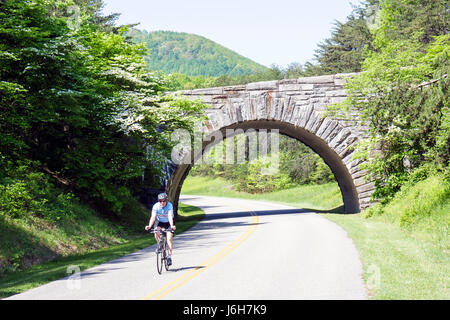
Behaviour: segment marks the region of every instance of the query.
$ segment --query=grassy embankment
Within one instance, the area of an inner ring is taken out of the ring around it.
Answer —
[[[89,211],[79,218],[61,223],[51,223],[37,217],[32,218],[26,222],[22,220],[4,218],[0,219],[0,256],[3,260],[16,258],[15,264],[10,263],[5,266],[0,274],[0,298],[10,296],[67,276],[69,266],[77,266],[81,271],[131,253],[154,244],[154,238],[145,232],[131,230],[123,226],[100,217],[88,208],[79,204],[81,210]],[[203,218],[204,212],[196,207],[180,204],[176,235],[190,228]],[[139,225],[142,231],[149,218],[146,210],[142,210]],[[25,261],[27,256],[33,261]],[[39,260],[49,261],[43,263]],[[34,264],[31,268],[28,264]]]
[[[187,177],[181,193],[202,195],[235,197],[276,202],[304,208],[314,208],[322,211],[322,216],[340,225],[353,240],[359,252],[363,266],[363,276],[371,299],[450,299],[450,263],[448,231],[450,216],[449,185],[440,177],[435,176],[412,186],[408,187],[397,195],[395,199],[386,205],[379,205],[373,209],[357,214],[341,214],[323,213],[323,209],[331,211],[342,204],[341,196],[337,184],[329,184],[318,186],[303,186],[271,193],[254,195],[233,191],[231,185],[224,180],[199,177]]]
[[[275,192],[260,194],[252,194],[244,192],[239,192],[234,189],[231,183],[221,178],[213,178],[197,176],[188,176],[183,185],[182,194],[203,195],[227,197],[234,197],[254,200],[271,201],[304,208],[312,208],[318,210],[336,210],[343,205],[340,191],[336,183],[329,183],[321,185],[314,185],[302,186]]]

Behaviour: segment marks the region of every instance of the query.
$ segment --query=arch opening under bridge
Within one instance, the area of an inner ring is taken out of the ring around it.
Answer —
[[[211,107],[204,111],[208,117],[205,123],[206,138],[199,153],[188,155],[191,159],[183,164],[177,165],[170,177],[166,187],[170,200],[177,204],[183,183],[197,157],[204,152],[206,147],[211,145],[211,137],[219,133],[225,137],[226,131],[231,129],[254,130],[279,130],[280,133],[299,140],[318,154],[331,169],[338,183],[342,195],[345,213],[358,213],[371,205],[370,197],[374,190],[374,183],[365,180],[366,172],[360,168],[363,161],[353,159],[354,147],[365,135],[366,128],[362,126],[355,120],[333,118],[324,114],[327,105],[342,101],[347,97],[343,86],[346,77],[353,74],[334,75],[254,83],[245,85],[184,91],[183,94],[194,99],[199,99]]]

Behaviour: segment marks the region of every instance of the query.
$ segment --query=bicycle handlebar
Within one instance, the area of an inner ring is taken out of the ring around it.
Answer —
[[[161,228],[160,231],[165,233],[169,232],[174,233],[174,230],[170,229],[172,228],[164,229],[166,228]],[[153,228],[148,230],[150,233],[155,233],[155,229]]]

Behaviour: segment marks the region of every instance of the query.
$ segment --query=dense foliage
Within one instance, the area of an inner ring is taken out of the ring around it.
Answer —
[[[267,68],[224,47],[212,41],[198,35],[166,31],[161,31],[149,32],[133,29],[127,34],[137,43],[144,43],[149,50],[149,54],[145,57],[148,64],[148,68],[153,71],[162,71],[166,73],[179,73],[191,76],[219,76],[223,75],[238,76],[265,71]]]
[[[190,128],[192,120],[198,116],[201,106],[161,94],[164,89],[162,80],[148,72],[144,58],[146,52],[143,46],[126,42],[123,35],[127,28],[112,28],[110,24],[114,17],[100,19],[98,15],[99,7],[93,7],[91,1],[77,1],[78,7],[71,1],[45,0],[8,0],[0,3],[0,114],[0,183],[6,183],[14,167],[26,164],[33,171],[46,172],[78,194],[92,200],[105,211],[120,214],[124,205],[132,194],[140,193],[140,188],[158,186],[162,166],[170,156],[171,143],[169,138],[171,130],[181,127]],[[146,177],[142,179],[143,167],[147,168]]]
[[[194,176],[200,176],[219,177],[224,178],[231,182],[236,190],[251,193],[260,193],[276,191],[291,188],[299,185],[310,184],[322,184],[335,181],[334,177],[330,169],[319,156],[306,146],[297,140],[281,135],[278,136],[279,140],[278,152],[272,151],[269,145],[267,154],[260,153],[254,156],[253,160],[249,154],[249,146],[245,144],[246,139],[244,135],[238,135],[231,141],[226,140],[212,148],[204,157],[205,160],[193,167],[190,173]],[[246,149],[246,156],[242,159],[238,158],[237,153],[233,156],[237,157],[233,163],[227,163],[227,148],[230,143],[235,145],[234,150],[242,149]]]
[[[332,32],[331,37],[318,44],[315,56],[315,63],[307,62],[304,68],[304,75],[307,76],[355,72],[361,71],[361,65],[364,60],[363,52],[367,48],[372,49],[372,37],[363,11],[358,10],[349,16],[346,22],[335,21],[335,26]]]
[[[388,201],[408,179],[420,180],[435,172],[448,172],[450,149],[448,77],[449,70],[450,38],[447,32],[449,28],[450,18],[447,1],[418,1],[388,0],[382,2],[378,16],[378,26],[372,29],[375,50],[366,52],[367,57],[363,63],[363,72],[348,83],[349,98],[342,106],[345,111],[356,107],[362,119],[368,126],[370,139],[360,146],[360,156],[371,160],[366,167],[377,185],[374,197]]]

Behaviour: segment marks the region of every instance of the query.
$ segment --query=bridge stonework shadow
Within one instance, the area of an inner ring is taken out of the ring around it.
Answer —
[[[354,147],[360,139],[365,136],[366,129],[355,121],[322,116],[326,106],[343,101],[347,96],[343,86],[346,78],[353,74],[338,74],[322,76],[262,82],[233,86],[183,91],[183,94],[189,98],[201,100],[210,107],[206,112],[208,120],[204,123],[211,138],[218,130],[225,136],[226,129],[269,129],[278,129],[280,133],[299,140],[308,146],[318,154],[332,170],[339,185],[343,199],[345,212],[352,213],[359,212],[371,205],[370,197],[374,190],[374,184],[365,180],[366,172],[361,169],[361,160],[353,160]],[[176,204],[178,201],[182,184],[192,165],[188,164],[181,164],[176,167],[169,180],[167,187],[170,199]]]

